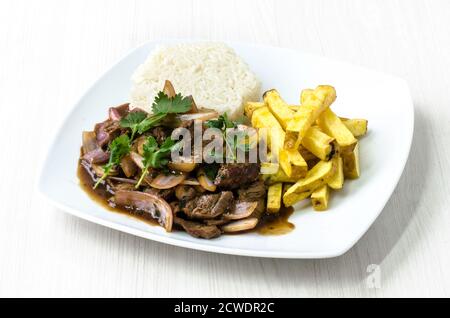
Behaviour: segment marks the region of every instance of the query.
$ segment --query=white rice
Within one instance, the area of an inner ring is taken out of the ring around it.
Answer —
[[[231,48],[223,43],[203,43],[183,44],[158,47],[152,52],[144,64],[140,65],[132,76],[133,86],[131,92],[131,108],[140,108],[150,112],[155,95],[162,90],[165,80],[170,80],[174,86],[176,92],[185,96],[189,95],[193,96],[197,106],[216,110],[221,114],[225,112],[234,120],[243,114],[243,106],[246,101],[258,101],[260,97],[260,82],[244,61]]]

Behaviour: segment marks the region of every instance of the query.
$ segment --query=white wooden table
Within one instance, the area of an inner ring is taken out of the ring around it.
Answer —
[[[35,1],[1,0],[0,6],[0,126],[2,131],[0,161],[2,181],[0,187],[0,296],[187,296],[194,297],[217,296],[294,296],[345,296],[450,296],[450,193],[449,189],[450,85],[450,1],[244,1],[141,1],[117,0]],[[45,146],[55,131],[55,123],[59,123],[73,103],[104,70],[127,51],[144,41],[172,37],[250,42],[302,49],[309,52],[355,63],[403,77],[409,82],[416,110],[415,134],[410,157],[401,181],[380,217],[354,248],[342,257],[326,260],[274,260],[218,255],[168,246],[117,232],[67,215],[52,207],[34,192],[38,160],[44,155]],[[372,284],[367,284],[369,264],[379,265],[369,278]]]

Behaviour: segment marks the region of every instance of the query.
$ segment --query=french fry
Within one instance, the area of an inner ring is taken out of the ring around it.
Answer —
[[[354,179],[359,178],[360,174],[359,157],[359,144],[357,143],[352,152],[348,153],[342,153],[343,165],[343,169],[344,177],[350,179]]]
[[[333,150],[333,144],[334,138],[329,136],[321,131],[318,127],[314,126],[309,128],[302,141],[302,146],[319,158],[326,161],[330,159],[330,155],[332,154]]]
[[[254,111],[255,110],[259,108],[266,106],[265,103],[261,102],[247,102],[244,107],[244,113],[247,117],[251,119]]]
[[[298,150],[292,149],[281,149],[279,152],[279,163],[282,169],[283,169],[287,176],[294,178],[301,178],[305,176],[307,172],[308,168],[307,162],[303,158],[300,154]]]
[[[263,174],[262,173],[261,178],[266,184],[271,185],[280,182],[294,183],[298,181],[298,178],[291,177],[287,176],[283,169],[279,169],[277,172],[269,174]],[[266,164],[261,164],[264,165]]]
[[[293,187],[293,183],[283,183],[283,194],[282,192],[283,196],[292,185]]]
[[[268,107],[265,106],[254,110],[251,120],[252,126],[256,128],[263,128],[270,129],[270,134],[268,134],[268,138],[267,142],[272,152],[278,154],[284,143],[285,133],[281,126],[277,120],[270,111]]]
[[[263,94],[263,98],[266,104],[272,113],[276,118],[283,128],[286,129],[288,123],[292,118],[295,112],[289,108],[289,106],[281,97],[277,90],[272,89],[267,91]]]
[[[273,114],[270,111],[268,107],[262,107],[254,110],[252,118],[252,125],[257,128],[266,128],[270,129],[270,133],[268,137],[268,145],[273,155],[274,154],[278,154],[278,160],[281,167],[288,177],[295,177],[299,178],[304,176],[307,171],[307,164],[296,150],[289,151],[282,148],[284,141],[285,133],[280,124]]]
[[[304,179],[301,179],[292,186],[288,190],[283,196],[283,202],[285,206],[290,206],[301,200],[307,198],[313,191],[327,183],[329,179],[333,176],[336,170],[335,162],[331,160],[329,161],[321,161],[317,164],[309,171]]]
[[[341,119],[342,122],[353,135],[356,138],[364,136],[367,132],[367,128],[368,122],[366,119]]]
[[[306,161],[314,160],[318,158],[317,157],[307,149],[304,146],[300,145],[298,149],[300,154],[304,159]]]
[[[323,211],[327,209],[328,208],[329,196],[329,189],[327,185],[326,184],[312,192],[311,197],[311,202],[314,209],[314,210],[319,211]]]
[[[319,86],[312,92],[309,90],[304,93],[302,91],[302,104],[289,122],[286,128],[285,148],[293,148],[297,149],[308,130],[314,123],[322,112],[332,104],[336,98],[336,92],[334,88],[335,87],[323,85],[324,86]]]
[[[272,175],[278,173],[280,167],[278,163],[266,162],[262,162],[260,165],[260,173],[262,176],[260,177],[264,180],[265,180],[264,176],[267,175]]]
[[[267,106],[264,102],[247,102],[245,106],[244,107],[244,115],[251,119],[254,110],[255,110],[259,108]],[[300,105],[297,105],[289,104],[287,105],[289,109],[295,112],[299,109]]]
[[[282,183],[276,183],[270,186],[269,185],[267,196],[267,212],[270,213],[278,213],[281,207],[281,204],[283,185]]]
[[[323,132],[335,138],[337,142],[340,147],[342,152],[351,152],[355,146],[357,142],[357,140],[350,131],[334,113],[331,109],[328,108],[320,115],[317,121],[319,126]]]
[[[335,155],[332,160],[336,161],[336,171],[334,175],[332,176],[328,182],[328,186],[333,189],[337,190],[342,188],[343,187],[344,179],[343,164],[343,160],[339,155]]]
[[[308,167],[307,163],[301,155],[298,150],[292,149],[284,149],[284,150],[288,155],[289,161],[291,165],[292,174],[290,175],[294,178],[303,178],[306,174],[308,170]]]
[[[279,152],[279,163],[281,167],[288,177],[293,177],[292,174],[292,167],[289,159],[289,155],[287,151],[284,149],[280,149]]]

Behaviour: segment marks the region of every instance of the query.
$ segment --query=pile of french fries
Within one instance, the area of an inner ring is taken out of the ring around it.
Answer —
[[[264,93],[263,98],[264,102],[248,102],[245,107],[245,114],[251,121],[253,127],[259,129],[265,128],[270,130],[266,140],[271,156],[277,156],[276,167],[271,174],[263,174],[262,177],[269,186],[268,190],[267,213],[278,213],[282,205],[291,206],[304,199],[310,198],[313,208],[319,212],[328,209],[330,190],[338,190],[343,187],[344,179],[354,179],[360,176],[359,161],[359,149],[358,138],[366,135],[368,122],[364,119],[349,119],[339,117],[329,108],[336,98],[336,92],[333,86],[322,85],[314,89],[306,89],[301,92],[300,105],[288,105],[274,88]],[[275,163],[263,163],[262,167],[268,168]]]

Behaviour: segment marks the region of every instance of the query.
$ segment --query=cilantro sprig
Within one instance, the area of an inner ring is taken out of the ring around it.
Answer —
[[[125,134],[116,138],[109,144],[108,149],[110,153],[110,157],[108,163],[103,166],[103,174],[99,180],[94,184],[94,189],[108,176],[111,171],[111,169],[120,164],[121,159],[127,154],[129,153],[131,147],[130,144],[130,138]]]
[[[142,123],[147,117],[147,114],[144,112],[130,112],[126,117],[121,119],[120,122],[120,126],[124,128],[130,128],[131,130],[131,135],[130,139],[133,140],[135,133],[139,131]]]
[[[233,129],[237,128],[241,121],[233,121],[229,119],[226,111],[224,114],[219,116],[218,119],[210,120],[204,124],[209,128],[216,128],[221,130],[225,146],[229,149],[229,153],[231,153],[231,159],[232,161],[236,160],[236,154],[237,148],[245,152],[249,152],[252,147],[247,141],[248,137],[244,131],[237,131],[232,134],[228,134],[228,129]],[[238,141],[242,136],[246,141],[244,144],[240,144]],[[211,156],[215,156],[215,153],[212,153]]]
[[[136,133],[142,134],[149,129],[158,125],[161,120],[165,118],[169,114],[180,113],[184,113],[190,110],[192,106],[192,99],[189,97],[184,97],[180,94],[176,94],[174,97],[170,97],[161,91],[157,95],[152,105],[153,114],[147,116],[147,114],[143,112],[132,112],[120,121],[120,125],[125,128],[131,128],[131,141],[134,138]]]
[[[152,105],[153,114],[151,115],[141,111],[131,112],[125,117],[120,120],[120,127],[131,129],[131,135],[124,134],[116,138],[109,144],[108,149],[110,153],[110,157],[108,163],[103,166],[104,173],[98,181],[94,184],[94,189],[103,181],[105,180],[115,166],[119,165],[122,158],[130,152],[132,142],[136,134],[142,134],[151,128],[157,126],[161,120],[169,114],[180,113],[184,113],[190,110],[192,106],[192,99],[189,97],[184,97],[180,94],[170,97],[163,92],[159,92],[156,97]],[[172,147],[176,144],[173,140],[169,138],[159,147],[154,137],[150,136],[144,146],[144,167],[142,175],[136,187],[138,188],[150,167],[157,168],[161,168],[168,163],[167,155],[170,154]]]
[[[189,97],[184,97],[178,93],[173,98],[168,97],[165,93],[161,91],[157,95],[152,106],[152,109],[155,114],[183,113],[184,113],[190,110],[192,106],[192,99]]]
[[[234,122],[229,119],[227,113],[225,112],[224,114],[219,116],[218,119],[210,120],[206,122],[206,126],[209,128],[216,128],[221,130],[224,131],[228,128],[236,128],[238,124],[238,122]]]
[[[143,146],[143,167],[141,176],[137,183],[135,187],[139,188],[143,180],[148,173],[150,168],[162,168],[168,164],[169,160],[168,158],[171,152],[177,144],[170,137],[166,138],[162,145],[160,147],[156,140],[153,136],[149,136]]]

